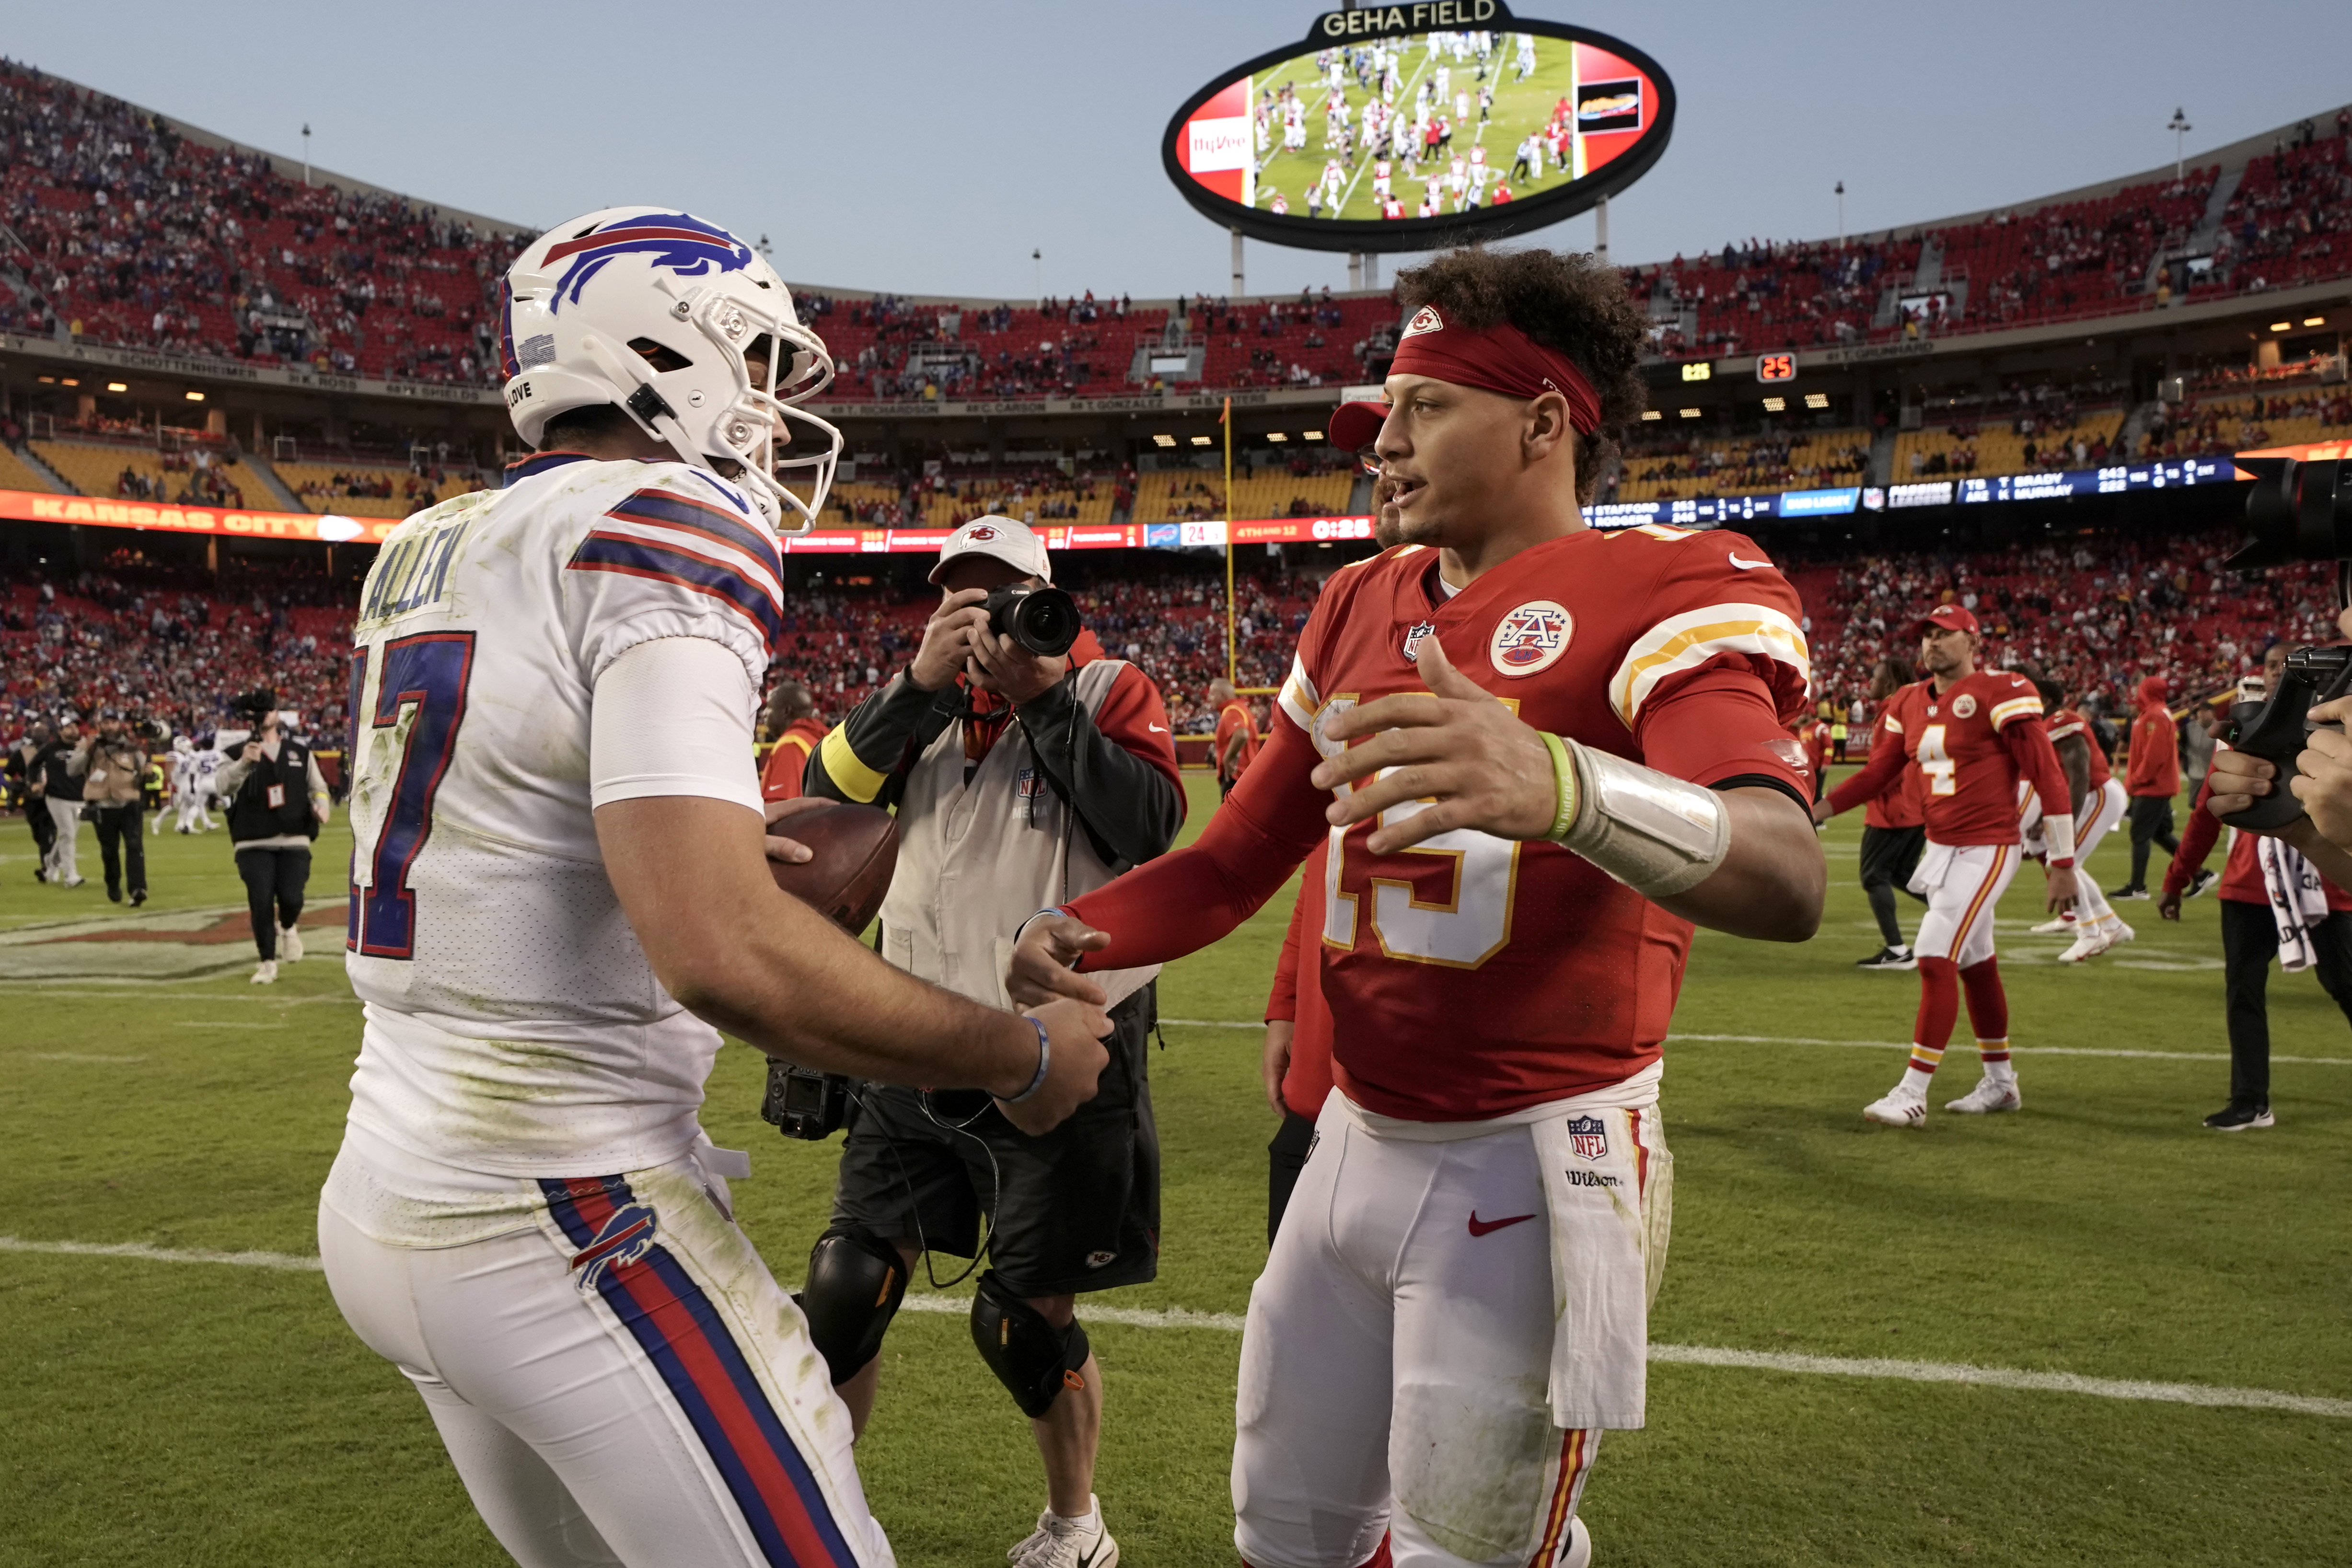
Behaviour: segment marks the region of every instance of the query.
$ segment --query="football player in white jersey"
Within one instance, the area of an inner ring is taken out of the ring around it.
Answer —
[[[633,206],[585,215],[530,245],[506,277],[500,335],[509,415],[537,455],[510,470],[505,489],[461,496],[404,521],[385,542],[362,593],[351,682],[353,857],[345,961],[366,1013],[345,1140],[320,1198],[320,1250],[333,1297],[357,1334],[415,1384],[482,1518],[524,1567],[891,1564],[852,1463],[851,1424],[796,1308],[731,1219],[726,1177],[744,1169],[700,1132],[697,1112],[723,1026],[767,1052],[860,1079],[989,1089],[1024,1131],[1045,1131],[1093,1093],[1108,1019],[1088,1011],[992,1011],[893,969],[775,886],[764,859],[806,853],[765,831],[751,741],[755,699],[782,624],[778,519],[821,510],[840,436],[795,405],[829,381],[833,363],[769,264],[730,233],[679,211]],[[812,480],[805,502],[776,477],[779,460]]]

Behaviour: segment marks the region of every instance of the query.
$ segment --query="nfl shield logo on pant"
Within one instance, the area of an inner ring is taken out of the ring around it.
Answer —
[[[1606,1156],[1608,1148],[1604,1124],[1598,1117],[1585,1116],[1570,1120],[1567,1124],[1570,1152],[1578,1157],[1590,1161],[1597,1161]]]

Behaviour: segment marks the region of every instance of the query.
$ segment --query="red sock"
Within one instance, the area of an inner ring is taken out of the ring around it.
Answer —
[[[1915,1026],[1915,1063],[1931,1073],[1949,1038],[1957,1020],[1959,1000],[1956,966],[1949,958],[1922,956],[1917,960],[1921,985],[1921,1001]],[[1926,1061],[1920,1062],[1921,1052],[1927,1053]]]
[[[2004,1048],[1999,1051],[1998,1060],[2008,1060],[2005,1046],[2009,1034],[2009,1017],[2005,994],[1998,970],[1997,958],[1990,957],[1958,973],[1966,992],[1968,1007],[1975,1035],[1980,1042],[2001,1042]],[[1984,1058],[1988,1062],[1997,1058],[1989,1053]]]

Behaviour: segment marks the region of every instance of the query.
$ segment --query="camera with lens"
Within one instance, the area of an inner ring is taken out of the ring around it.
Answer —
[[[998,636],[1007,637],[1034,655],[1049,658],[1063,656],[1074,645],[1081,627],[1076,603],[1067,592],[1049,585],[1034,588],[1016,584],[1000,587],[991,592],[982,607],[987,612],[989,628]]]
[[[2302,461],[2279,458],[2241,457],[2235,464],[2255,476],[2245,519],[2254,537],[2224,563],[2231,569],[2247,570],[2299,561],[2331,560],[2337,563],[2337,606],[2352,606],[2352,465],[2337,460]],[[2304,805],[2288,788],[2309,734],[2321,727],[2342,731],[2341,723],[2317,724],[2306,716],[2313,706],[2345,695],[2352,686],[2352,647],[2305,646],[2291,650],[2275,688],[2261,701],[2240,701],[2231,708],[2229,741],[2238,750],[2264,758],[2278,769],[2271,794],[2255,799],[2246,810],[2220,818],[2229,826],[2252,830],[2277,829],[2304,815]]]
[[[257,724],[277,710],[277,695],[273,689],[257,689],[233,698],[229,704],[231,710],[248,719]]]
[[[850,1079],[841,1075],[822,1072],[772,1058],[769,1061],[766,1088],[760,1112],[763,1120],[777,1127],[783,1137],[803,1141],[822,1141],[846,1124],[851,1099]]]

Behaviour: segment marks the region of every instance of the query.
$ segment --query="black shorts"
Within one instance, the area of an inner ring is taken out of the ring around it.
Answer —
[[[839,1165],[833,1220],[961,1258],[974,1256],[983,1215],[993,1222],[988,1243],[991,1265],[1012,1291],[1023,1298],[1064,1295],[1148,1282],[1157,1276],[1160,1158],[1149,1095],[1146,1054],[1156,1015],[1156,987],[1149,984],[1110,1011],[1115,1027],[1097,1095],[1041,1138],[1023,1134],[979,1091],[924,1091],[887,1086],[863,1085]]]

